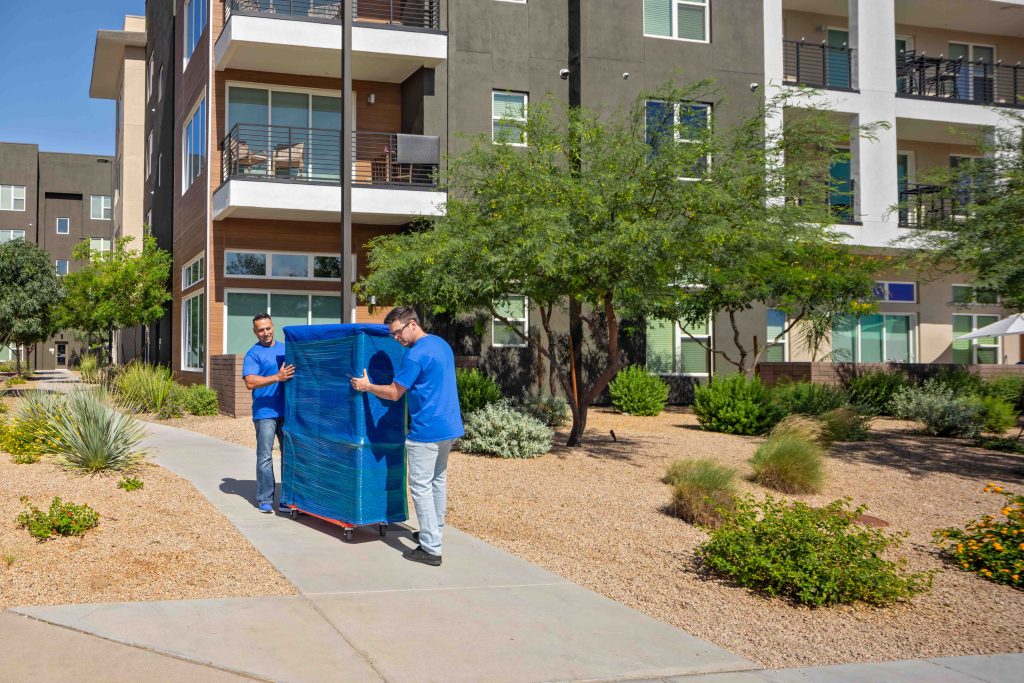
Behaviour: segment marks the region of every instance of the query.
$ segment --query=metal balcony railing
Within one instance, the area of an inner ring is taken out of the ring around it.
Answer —
[[[808,192],[800,192],[791,200],[801,205],[811,201],[819,201],[823,198],[833,219],[839,224],[851,224],[856,222],[855,211],[855,179],[838,179],[834,178],[826,182],[816,182],[807,184]],[[823,187],[824,191],[823,195],[819,193]],[[811,195],[815,195],[816,199],[811,199]]]
[[[897,54],[896,72],[897,94],[907,96],[955,101],[977,104],[1024,108],[1024,67],[1019,63],[1012,65],[976,62],[972,63],[964,59],[947,59],[940,56],[932,57],[909,50]]]
[[[784,83],[843,90],[853,90],[852,76],[855,68],[854,49],[847,46],[835,47],[829,46],[823,42],[819,44],[800,41],[784,40],[783,44],[784,54]]]
[[[341,183],[341,132],[337,130],[239,123],[235,125],[220,144],[223,182],[236,178],[333,184]],[[427,136],[356,131],[353,135],[353,185],[434,187],[440,158],[439,139],[434,136]]]
[[[967,199],[966,195],[959,201],[956,193],[951,193],[940,185],[918,184],[909,184],[899,192],[899,226],[911,228],[942,228],[950,225],[963,211],[957,208]]]
[[[440,30],[440,0],[353,0],[353,14],[355,22],[392,27],[404,27],[412,29]],[[342,19],[343,0],[224,0],[224,23],[234,14],[250,16],[272,16],[278,18],[338,22]]]

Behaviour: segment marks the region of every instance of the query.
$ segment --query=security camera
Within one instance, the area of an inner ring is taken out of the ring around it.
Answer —
[[[753,82],[755,83],[751,83],[749,87],[751,92],[755,92],[759,87],[759,83]]]
[[[625,72],[621,75],[624,80],[628,80],[630,76],[629,72]]]
[[[561,68],[563,69],[560,69],[559,74],[560,79],[565,80],[569,78],[570,73],[569,69],[565,68]]]

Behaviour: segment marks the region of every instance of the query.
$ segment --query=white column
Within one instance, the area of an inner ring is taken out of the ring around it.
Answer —
[[[783,23],[782,0],[764,0],[763,33],[765,81],[764,85],[766,97],[771,97],[772,89],[781,86],[784,75],[783,52]]]
[[[894,0],[849,0],[849,15],[850,45],[855,49],[856,75],[855,87],[863,93],[867,91],[876,91],[890,93],[895,93],[895,23]]]

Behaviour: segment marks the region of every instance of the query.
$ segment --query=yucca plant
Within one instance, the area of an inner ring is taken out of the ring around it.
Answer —
[[[129,410],[139,412],[160,412],[171,398],[175,383],[172,378],[170,369],[162,366],[153,366],[138,362],[132,362],[114,379],[113,386],[118,404]]]
[[[141,424],[131,416],[116,412],[110,408],[105,389],[100,389],[73,391],[64,397],[65,407],[55,425],[54,451],[62,464],[70,468],[91,472],[107,470],[123,470],[136,464],[145,453],[139,446],[146,432]]]

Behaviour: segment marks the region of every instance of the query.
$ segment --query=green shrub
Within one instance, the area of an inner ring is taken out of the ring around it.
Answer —
[[[717,526],[721,521],[721,512],[731,508],[736,491],[734,482],[735,472],[730,468],[721,465],[710,459],[675,460],[668,468],[664,481],[672,486],[672,509],[675,515],[690,523],[713,527]]]
[[[988,380],[983,383],[978,395],[999,398],[1009,403],[1018,414],[1024,413],[1024,375],[1005,375]]]
[[[957,564],[960,569],[974,573],[994,582],[1005,583],[1017,588],[1024,588],[1024,496],[1007,492],[990,482],[982,491],[1001,495],[1007,498],[998,518],[987,514],[967,524],[964,529],[952,527],[935,531],[933,535],[935,543],[941,547],[944,554]]]
[[[14,375],[6,380],[5,384],[10,387],[25,384],[27,381],[23,376],[19,375]]]
[[[857,412],[848,406],[844,406],[824,413],[820,417],[829,438],[834,442],[843,442],[862,441],[867,439],[869,434],[868,424],[870,417]]]
[[[539,396],[526,393],[516,402],[515,407],[519,410],[537,419],[551,427],[563,426],[568,422],[570,413],[569,403],[564,399],[556,396]]]
[[[53,498],[48,512],[43,512],[29,501],[28,497],[22,496],[20,500],[26,506],[26,510],[17,516],[16,521],[23,528],[27,528],[31,535],[43,540],[55,535],[68,536],[81,536],[88,530],[98,525],[99,514],[89,506],[63,502],[58,496]]]
[[[20,454],[16,454],[11,457],[14,464],[33,464],[39,462],[42,457],[36,453],[24,453]]]
[[[217,415],[219,411],[218,397],[216,391],[201,384],[195,384],[186,388],[182,394],[181,400],[181,404],[184,410],[193,415],[204,416]]]
[[[117,486],[127,492],[135,491],[144,487],[144,482],[139,478],[132,476],[127,476],[118,481]]]
[[[962,397],[980,395],[983,390],[983,382],[980,377],[969,372],[961,367],[944,367],[930,379],[945,386],[951,390],[954,395]]]
[[[766,433],[783,417],[782,411],[770,398],[769,392],[757,377],[748,380],[741,373],[697,387],[694,392],[693,409],[702,428],[711,431],[749,435],[758,435]]]
[[[155,366],[133,361],[113,378],[113,391],[118,404],[131,411],[154,413],[160,412],[170,399],[175,386],[170,369],[162,366]]]
[[[9,424],[0,426],[0,448],[14,456],[21,465],[38,461],[38,456],[55,452],[54,442],[56,421],[61,413],[63,398],[61,394],[37,391],[31,391],[24,395],[18,414]]]
[[[1007,438],[1000,437],[996,438],[984,438],[976,440],[976,445],[986,449],[1007,452],[1024,454],[1024,443],[1016,438]]]
[[[1000,435],[1018,424],[1018,415],[1013,406],[1009,402],[994,396],[987,396],[979,399],[982,407],[982,431],[993,434]]]
[[[477,369],[471,369],[457,368],[456,373],[456,381],[460,407],[463,417],[488,405],[496,403],[502,400],[502,395],[500,389],[496,383]]]
[[[933,572],[908,573],[905,558],[894,561],[883,559],[888,550],[897,548],[906,534],[887,534],[881,530],[860,525],[855,521],[867,508],[848,509],[848,500],[838,500],[822,508],[815,508],[801,502],[789,504],[769,497],[759,504],[750,496],[737,500],[735,510],[724,515],[723,523],[697,551],[698,556],[708,568],[745,587],[797,603],[818,606],[863,602],[881,606],[905,600],[930,588]]]
[[[640,416],[655,416],[664,410],[669,394],[669,386],[664,380],[636,366],[630,366],[619,371],[608,386],[612,404],[615,409],[626,414]]]
[[[14,360],[9,360],[7,361],[0,361],[0,373],[12,373],[16,371],[16,366]]]
[[[848,400],[846,393],[841,387],[807,382],[777,384],[772,390],[773,399],[787,414],[797,414],[817,416],[846,404]]]
[[[770,431],[770,438],[780,437],[786,435],[797,436],[820,445],[824,449],[828,449],[831,445],[833,440],[827,431],[823,422],[819,419],[803,415],[793,414],[784,418]]]
[[[897,372],[874,371],[859,375],[850,380],[847,386],[849,401],[857,410],[873,415],[888,415],[892,398],[898,390],[910,385],[904,374]]]
[[[899,418],[923,423],[925,433],[937,436],[976,436],[982,431],[984,406],[979,398],[971,396],[957,397],[949,386],[930,378],[918,387],[904,387],[897,392],[891,401],[891,413]]]
[[[91,354],[83,354],[80,359],[78,367],[81,379],[84,383],[98,383],[100,379],[99,364],[97,358]]]
[[[757,483],[784,493],[798,494],[818,492],[824,480],[824,449],[817,443],[801,435],[795,434],[783,434],[770,437],[765,443],[760,445],[749,462],[754,470],[753,478]]]
[[[466,453],[479,453],[498,456],[504,458],[530,458],[549,452],[554,434],[552,429],[537,419],[516,410],[505,401],[492,403],[468,414],[465,418],[465,435],[458,440],[458,449]]]
[[[141,424],[130,416],[115,411],[110,408],[105,391],[100,389],[74,391],[65,395],[65,408],[55,422],[54,451],[66,467],[92,472],[107,470],[122,470],[136,464],[143,454],[139,447],[145,433]]]

